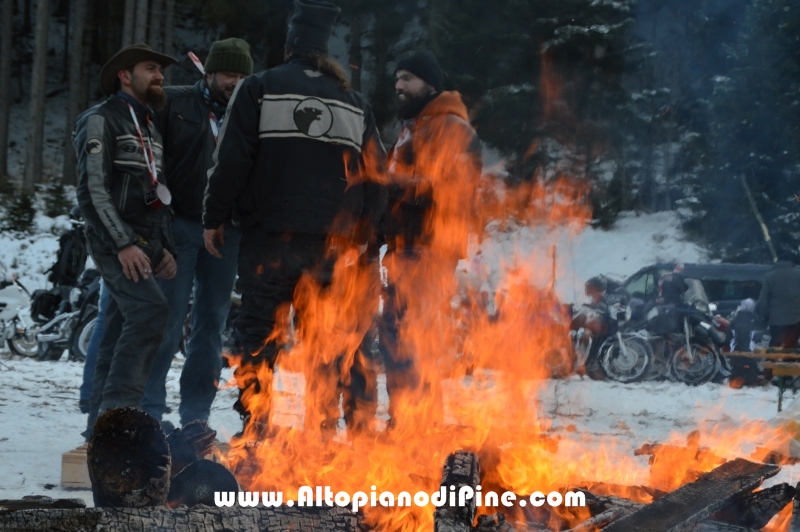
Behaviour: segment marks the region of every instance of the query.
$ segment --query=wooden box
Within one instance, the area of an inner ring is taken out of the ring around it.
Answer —
[[[61,481],[61,486],[68,488],[78,488],[91,489],[91,484],[88,471],[87,460],[87,448],[88,444],[85,443],[77,448],[62,454]]]

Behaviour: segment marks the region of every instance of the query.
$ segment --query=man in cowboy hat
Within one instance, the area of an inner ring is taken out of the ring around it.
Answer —
[[[234,354],[243,355],[235,374],[241,393],[234,407],[245,420],[244,437],[260,439],[269,422],[271,372],[281,345],[273,333],[279,307],[288,308],[302,274],[309,273],[322,286],[330,283],[332,267],[329,252],[333,249],[330,238],[336,240],[339,251],[366,243],[382,210],[382,188],[369,182],[376,176],[361,171],[369,154],[381,162],[385,157],[370,106],[359,93],[351,90],[343,69],[328,57],[328,42],[340,9],[331,3],[313,0],[295,0],[295,11],[288,26],[284,65],[250,76],[238,85],[230,102],[209,178],[204,205],[203,222],[207,250],[216,257],[224,226],[235,209],[242,221],[243,234],[239,256],[239,275],[242,291],[242,303],[234,334]],[[306,409],[306,427],[330,435],[338,421],[338,400],[325,396],[320,410]],[[346,373],[348,368],[321,369],[312,377],[314,388],[337,373]]]
[[[79,176],[77,196],[86,224],[87,245],[111,298],[106,317],[104,338],[98,353],[87,432],[89,436],[98,413],[115,407],[138,406],[167,320],[167,304],[155,278],[173,278],[176,272],[175,251],[171,238],[168,206],[172,199],[162,176],[162,140],[151,120],[154,108],[162,107],[165,100],[162,69],[178,61],[143,44],[135,44],[122,49],[102,67],[99,78],[101,90],[109,99],[85,112],[78,118],[73,135],[73,143],[77,153]]]
[[[228,314],[236,272],[241,230],[228,219],[225,224],[224,245],[220,246],[221,261],[210,255],[204,246],[202,220],[203,195],[207,182],[207,170],[213,166],[212,157],[228,102],[237,84],[252,72],[253,63],[247,42],[235,37],[213,43],[204,65],[205,77],[192,86],[166,87],[167,105],[156,115],[155,124],[164,141],[164,160],[167,183],[173,196],[172,208],[174,215],[171,226],[177,252],[177,274],[173,280],[162,279],[158,282],[167,300],[170,311],[164,338],[153,365],[142,402],[142,408],[160,420],[166,409],[166,377],[182,336],[190,297],[194,287],[194,300],[191,313],[192,327],[180,380],[180,419],[182,426],[194,420],[208,420],[220,376],[222,341],[221,334]]]

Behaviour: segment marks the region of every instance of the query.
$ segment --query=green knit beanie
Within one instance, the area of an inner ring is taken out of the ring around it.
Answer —
[[[236,38],[230,38],[223,40],[214,42],[206,59],[204,66],[205,71],[209,73],[214,72],[230,72],[243,74],[248,76],[252,74],[253,66],[253,61],[250,55],[248,43],[243,40]]]

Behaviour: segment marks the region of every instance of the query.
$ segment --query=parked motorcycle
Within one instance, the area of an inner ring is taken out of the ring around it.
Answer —
[[[48,281],[53,284],[51,289],[36,290],[31,297],[31,317],[39,326],[36,336],[38,343],[37,356],[38,360],[58,360],[62,355],[64,350],[70,349],[72,358],[76,356],[72,353],[73,330],[84,313],[83,308],[93,302],[96,309],[98,283],[92,282],[100,275],[94,270],[84,270],[88,256],[80,211],[75,207],[70,213],[72,228],[61,236],[56,260],[49,272]]]
[[[6,342],[11,352],[18,356],[29,357],[35,356],[37,352],[37,344],[36,337],[37,327],[26,318],[22,310],[30,306],[30,293],[15,276],[11,275],[5,265],[0,261],[0,338]]]
[[[604,276],[597,276],[586,282],[585,289],[592,302],[581,306],[574,316],[570,326],[576,358],[576,371],[587,375],[594,379],[603,379],[607,377],[623,382],[628,382],[638,379],[643,373],[649,362],[650,350],[637,337],[630,338],[619,328],[625,323],[624,312],[627,302],[627,295],[618,283]]]
[[[720,349],[725,340],[724,334],[716,328],[712,317],[694,307],[666,305],[656,305],[648,312],[646,325],[644,331],[659,364],[662,376],[681,382],[696,385],[710,381],[717,376],[722,368]]]
[[[66,300],[52,320],[42,325],[36,337],[39,343],[38,360],[59,360],[65,350],[69,350],[69,359],[81,361],[86,358],[86,349],[94,325],[93,321],[96,317],[99,297],[99,286],[100,274],[98,270],[91,268],[83,272],[78,281],[78,285],[70,290]]]

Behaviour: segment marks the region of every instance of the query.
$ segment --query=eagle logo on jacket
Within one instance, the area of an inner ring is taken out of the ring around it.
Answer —
[[[313,138],[320,137],[326,134],[331,128],[333,124],[333,114],[326,104],[317,98],[307,98],[298,104],[294,110],[293,114],[294,122],[299,131]]]
[[[101,141],[97,139],[89,139],[86,143],[85,150],[88,155],[97,155],[103,151],[103,145]]]

